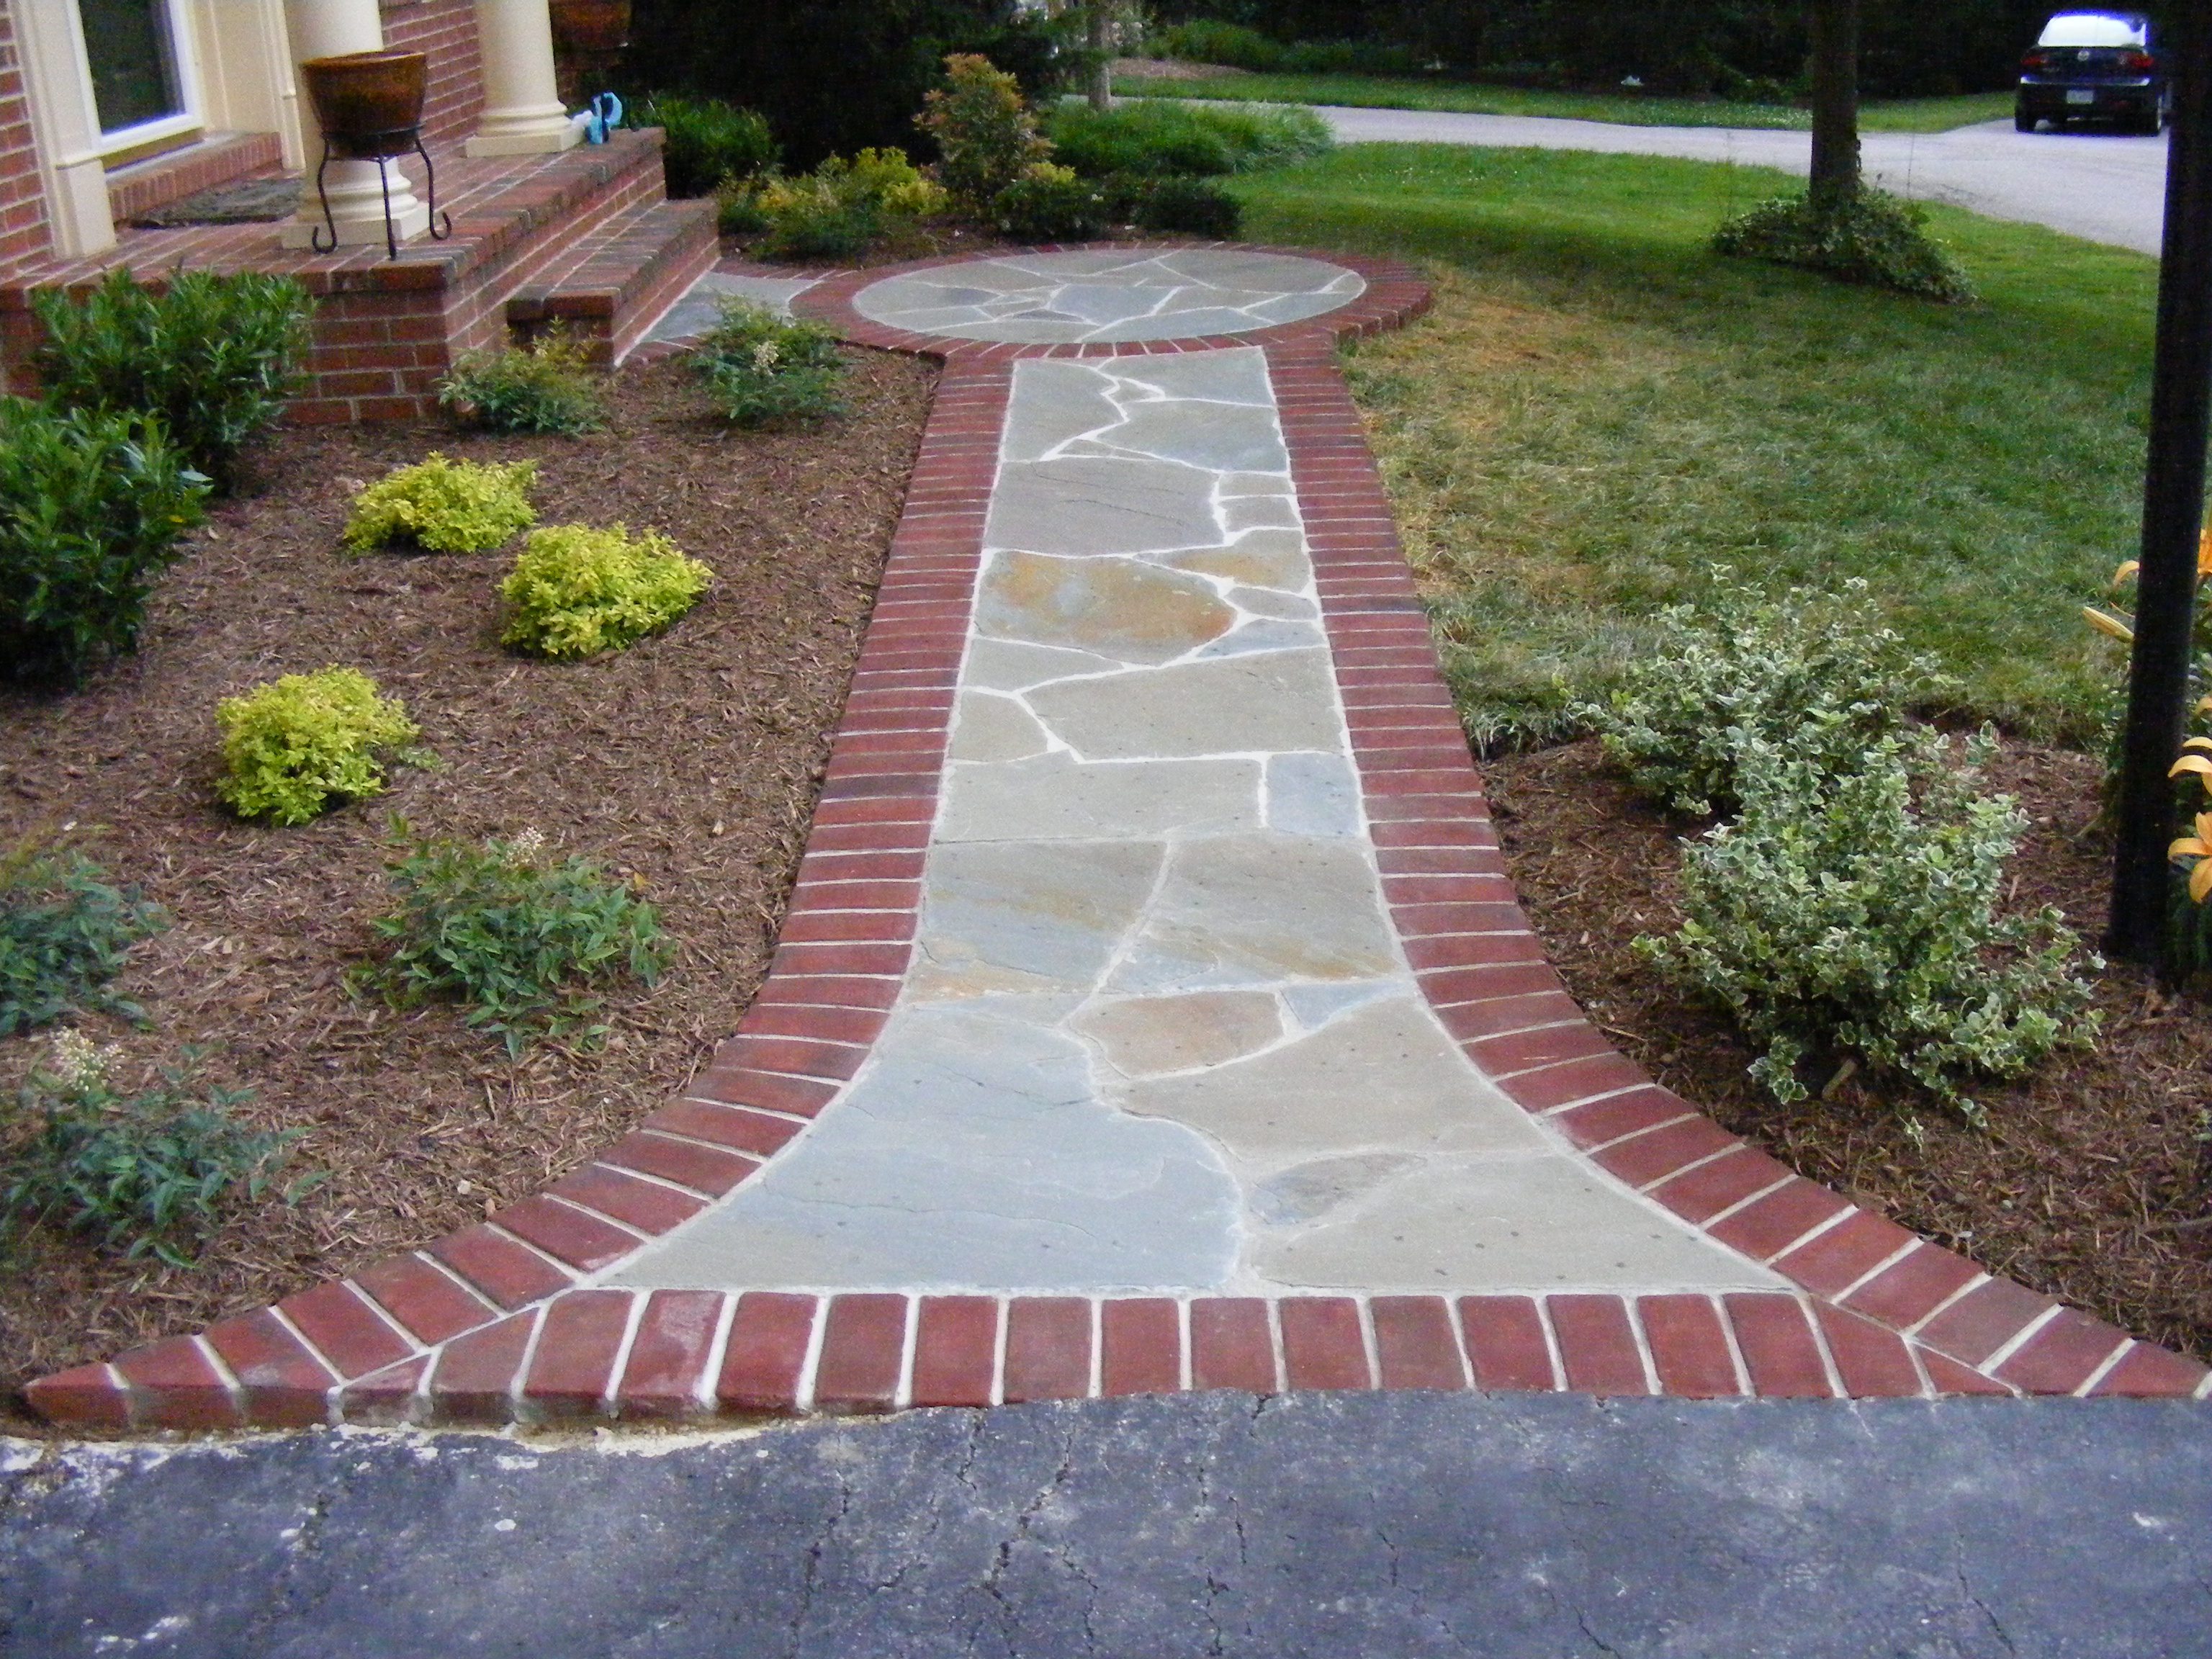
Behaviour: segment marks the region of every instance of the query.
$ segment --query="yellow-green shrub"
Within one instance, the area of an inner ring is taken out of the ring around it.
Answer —
[[[623,524],[605,530],[571,524],[534,531],[501,591],[512,612],[502,642],[532,654],[558,658],[584,657],[624,647],[672,623],[690,609],[712,580],[709,567],[684,555],[665,537],[649,530],[633,541]]]
[[[361,491],[354,499],[352,517],[343,535],[348,547],[362,553],[394,541],[407,540],[430,552],[477,552],[495,548],[536,521],[527,493],[536,477],[536,464],[528,460],[503,465],[451,460],[434,451],[420,464],[400,468]]]
[[[420,734],[399,702],[380,696],[374,681],[357,669],[333,666],[310,675],[288,675],[218,705],[226,772],[216,786],[223,799],[244,818],[266,818],[283,825],[304,824],[341,799],[371,796],[384,787],[377,751],[406,744]]]

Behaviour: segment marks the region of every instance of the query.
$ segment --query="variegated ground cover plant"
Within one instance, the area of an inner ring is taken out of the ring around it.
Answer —
[[[1674,810],[1722,820],[1684,848],[1680,927],[1673,935],[1637,939],[1636,951],[1676,985],[1727,1011],[1759,1054],[1751,1071],[1777,1101],[1790,1102],[1859,1066],[1908,1081],[1971,1120],[1982,1115],[1966,1088],[1974,1077],[2017,1078],[2062,1044],[2088,1042],[2096,1029],[2083,969],[2098,969],[2056,910],[2004,915],[2005,869],[2027,823],[2014,801],[1978,787],[1995,747],[1987,732],[1960,757],[1939,732],[1909,719],[1911,708],[1942,700],[1943,683],[1880,623],[1864,583],[1836,598],[1794,594],[1773,600],[1727,586],[1708,605],[1676,607],[1663,614],[1656,648],[1613,697],[1584,711],[1638,787]]]

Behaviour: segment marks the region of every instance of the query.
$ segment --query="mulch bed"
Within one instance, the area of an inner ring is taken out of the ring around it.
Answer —
[[[676,362],[617,376],[610,430],[578,440],[481,437],[428,424],[283,430],[161,585],[141,652],[65,698],[0,691],[0,842],[62,823],[107,827],[90,849],[116,879],[136,882],[173,915],[173,927],[139,946],[117,987],[146,1007],[150,1030],[93,1017],[83,1029],[126,1050],[118,1080],[144,1078],[198,1044],[204,1082],[254,1091],[239,1115],[259,1127],[306,1128],[289,1169],[328,1175],[295,1209],[270,1201],[235,1216],[193,1271],[104,1257],[69,1239],[29,1233],[0,1268],[0,1387],[204,1323],[434,1239],[554,1180],[660,1103],[732,1030],[763,975],[926,414],[934,371],[915,359],[854,352],[850,418],[824,429],[744,434],[720,423]],[[368,919],[384,908],[387,819],[398,812],[419,832],[472,839],[538,828],[556,850],[641,877],[677,950],[660,985],[611,994],[602,1051],[538,1045],[517,1062],[443,1004],[403,1012],[348,994],[343,976],[372,955]],[[538,520],[654,526],[716,570],[715,586],[672,631],[614,657],[568,666],[515,658],[498,647],[495,584],[514,555],[340,556],[338,538],[352,489],[434,448],[471,459],[537,459]],[[405,702],[441,764],[392,772],[390,791],[295,830],[251,827],[227,816],[214,799],[216,703],[259,682],[333,664],[361,665]],[[0,1042],[0,1089],[11,1093],[48,1042],[40,1034]]]
[[[1553,963],[1590,1018],[1660,1080],[1797,1170],[1982,1264],[2150,1339],[2212,1360],[2212,1230],[2185,1227],[2212,1207],[2204,1134],[2212,1099],[2212,1018],[2202,997],[2168,998],[2148,974],[2115,965],[2097,981],[2104,1029],[2094,1052],[2063,1051],[2021,1082],[1972,1089],[1990,1122],[1979,1130],[1905,1091],[1854,1077],[1826,1098],[1779,1108],[1745,1075],[1753,1057],[1724,1018],[1683,1000],[1633,957],[1630,939],[1680,925],[1677,841],[1705,828],[1670,818],[1634,795],[1590,741],[1485,763],[1510,874]],[[2088,756],[2008,743],[1990,774],[2033,818],[2016,860],[2009,902],[2024,908],[2056,904],[2092,942],[2102,935],[2112,860],[2111,842],[2093,827],[2101,766]]]

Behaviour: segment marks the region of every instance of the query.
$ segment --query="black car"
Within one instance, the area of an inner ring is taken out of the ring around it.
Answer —
[[[2162,129],[2167,111],[2167,89],[2156,58],[2149,21],[2139,13],[2071,11],[2053,15],[2023,60],[2015,106],[2015,129],[2027,133],[2045,119],[2058,131],[2075,119],[2116,123],[2124,130],[2154,135]]]

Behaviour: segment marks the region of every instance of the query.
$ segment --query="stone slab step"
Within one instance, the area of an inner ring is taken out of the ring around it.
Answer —
[[[617,215],[579,241],[573,259],[508,297],[504,312],[510,330],[526,338],[557,323],[589,345],[593,362],[605,368],[619,362],[670,306],[712,266],[718,252],[714,204],[710,199],[653,202]]]

